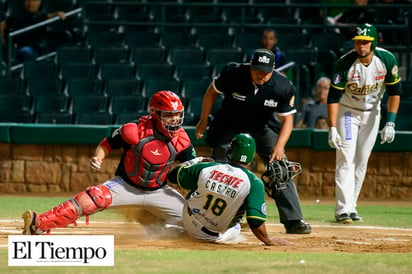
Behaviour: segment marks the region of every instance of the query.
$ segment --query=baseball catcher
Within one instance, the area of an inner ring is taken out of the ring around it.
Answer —
[[[264,183],[266,192],[271,198],[275,198],[276,194],[281,190],[286,188],[287,183],[294,177],[302,172],[301,164],[297,162],[292,162],[285,159],[284,160],[271,162],[266,165],[266,169],[261,178]]]

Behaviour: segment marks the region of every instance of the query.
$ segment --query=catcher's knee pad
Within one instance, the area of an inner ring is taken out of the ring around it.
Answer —
[[[65,227],[72,223],[76,224],[76,220],[81,216],[87,216],[107,208],[111,204],[112,198],[109,189],[101,185],[99,186],[92,186],[74,196],[73,198],[55,207],[39,216],[36,221],[37,222],[36,226],[42,231],[48,231],[53,228],[58,228]]]
[[[86,216],[105,209],[110,206],[112,201],[112,197],[110,191],[107,187],[102,185],[92,186],[88,187],[85,191],[79,193],[73,198],[77,203],[79,207],[80,211],[79,216],[87,215]]]

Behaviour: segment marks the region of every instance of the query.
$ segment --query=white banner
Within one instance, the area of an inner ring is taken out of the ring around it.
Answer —
[[[11,266],[114,266],[114,235],[8,235],[8,265]]]

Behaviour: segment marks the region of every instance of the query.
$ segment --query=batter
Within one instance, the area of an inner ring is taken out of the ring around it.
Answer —
[[[388,95],[386,124],[381,133],[382,143],[391,143],[395,136],[395,121],[402,92],[401,88],[397,62],[393,54],[385,49],[376,46],[378,37],[376,28],[369,24],[363,24],[357,27],[357,33],[354,39],[354,48],[339,59],[335,65],[331,87],[328,97],[328,114],[330,121],[329,144],[332,148],[336,148],[336,171],[335,175],[336,195],[335,217],[337,222],[348,224],[363,219],[358,215],[356,207],[358,199],[366,173],[368,160],[375,143],[381,117],[381,100],[386,90]]]

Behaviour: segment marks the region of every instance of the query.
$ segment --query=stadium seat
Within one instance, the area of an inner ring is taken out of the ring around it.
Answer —
[[[48,30],[43,42],[45,50],[45,52],[52,52],[56,51],[59,47],[61,47],[72,44],[74,39],[72,34],[70,31],[66,30],[61,30],[55,29],[57,30]]]
[[[125,43],[129,48],[142,47],[160,47],[160,35],[151,31],[143,31],[139,29],[137,30],[132,29],[128,29],[126,28],[124,32],[124,39]]]
[[[171,64],[164,63],[162,64],[144,64],[137,67],[137,73],[139,77],[143,80],[158,78],[172,78],[175,72],[175,66]]]
[[[301,81],[301,84],[307,84],[312,85],[309,83],[314,83],[319,75],[318,76],[319,64],[317,63],[318,57],[318,52],[317,48],[302,48],[298,49],[289,49],[285,51],[285,58],[289,61],[293,61],[298,64],[299,68],[302,69],[300,73],[302,77],[309,76],[309,78]],[[306,68],[309,72],[305,72]]]
[[[106,113],[107,111],[107,97],[103,96],[96,95],[90,96],[85,96],[80,95],[76,96],[72,96],[72,113],[74,114],[85,113],[89,114],[90,113]]]
[[[128,63],[129,61],[129,50],[127,47],[123,46],[118,46],[120,47],[106,47],[96,48],[94,54],[94,60],[96,64],[107,64],[124,63]]]
[[[57,124],[71,124],[72,122],[72,117],[71,113],[67,112],[53,112],[49,113],[39,113],[35,114],[34,118],[34,122],[37,123]]]
[[[215,0],[182,0],[183,3],[199,3],[210,4],[214,4]]]
[[[187,8],[190,23],[191,22],[196,23],[200,22],[205,23],[223,23],[223,17],[221,13],[221,8],[215,5],[209,5],[205,6],[199,5],[201,6],[192,6]]]
[[[204,55],[204,51],[200,49],[194,48],[176,48],[169,50],[169,54],[168,58],[170,62],[176,66],[182,65],[193,64],[204,64],[205,62]]]
[[[40,79],[32,79],[28,80],[27,85],[27,89],[29,94],[35,96],[40,95],[44,95],[61,94],[62,92],[62,86],[61,80],[57,79],[58,78],[52,79],[44,79],[38,78]]]
[[[149,115],[149,112],[145,110],[144,111],[134,112],[126,112],[120,113],[117,115],[115,115],[115,119],[114,123],[118,125],[120,125],[131,122],[137,122],[140,117],[145,115]]]
[[[140,111],[145,111],[147,106],[147,102],[146,98],[134,96],[115,96],[117,97],[112,97],[111,102],[111,112],[116,115],[121,114],[119,113],[129,112],[136,113]]]
[[[95,79],[97,76],[97,72],[96,65],[90,62],[88,63],[64,63],[60,65],[60,78],[67,81],[77,79]]]
[[[43,10],[49,13],[60,11],[66,12],[71,10],[75,9],[77,5],[77,1],[75,0],[64,0],[52,1],[48,0],[50,1],[44,1],[42,4],[42,6]]]
[[[103,82],[102,80],[94,79],[74,79],[67,81],[65,91],[69,96],[86,95],[104,95],[103,88]]]
[[[106,86],[105,90],[107,95],[111,97],[124,96],[142,96],[141,93],[141,84],[140,80],[134,79],[123,79],[119,80],[115,79],[116,80],[109,80],[106,82]]]
[[[0,122],[15,122],[30,123],[33,119],[31,111],[32,111],[31,98],[30,96],[22,95],[0,95]]]
[[[124,79],[136,79],[135,68],[134,64],[129,63],[125,63],[123,64],[103,64],[100,66],[100,70],[98,76],[103,80]]]
[[[310,40],[311,46],[314,47],[318,48],[319,51],[327,51],[331,50],[338,54],[340,49],[343,45],[344,41],[342,35],[338,34],[334,32],[316,32],[311,35]]]
[[[15,123],[32,123],[33,121],[33,115],[29,112],[5,112],[7,113],[0,112],[0,122]]]
[[[260,47],[262,36],[262,34],[255,29],[251,29],[249,30],[236,32],[234,36],[234,43],[236,47],[240,47],[244,52],[253,49]]]
[[[224,21],[229,23],[250,24],[262,24],[263,19],[258,13],[256,8],[245,7],[239,6],[226,6],[222,8],[222,16]],[[230,4],[237,3],[243,4],[249,2],[249,0],[238,0],[234,1],[230,0],[221,1],[221,0],[217,2],[224,3],[232,3]]]
[[[195,125],[199,121],[202,108],[202,103],[203,99],[199,97],[189,98],[185,105],[186,106],[185,111],[185,119],[184,124],[187,125]]]
[[[297,12],[297,8],[293,7],[290,7],[290,6],[286,4],[281,7],[277,6],[273,7],[274,6],[270,7],[261,8],[260,7],[258,16],[262,18],[262,23],[268,24],[269,25],[272,23],[279,23],[283,22],[285,23],[287,22],[292,24],[292,23],[296,24],[299,23],[298,13]]]
[[[162,31],[161,36],[161,43],[166,49],[181,48],[191,48],[195,47],[195,41],[196,43],[195,37],[188,31],[190,30],[185,30],[180,27],[180,28],[176,29],[172,29],[170,28]]]
[[[319,50],[317,54],[317,59],[316,61],[319,66],[319,69],[328,77],[332,77],[333,69],[334,65],[338,58],[337,57],[336,53],[332,50]]]
[[[111,114],[107,113],[76,113],[78,114],[74,114],[74,123],[77,124],[98,125],[108,125],[113,124],[113,117]]]
[[[69,101],[67,96],[62,94],[58,95],[37,95],[33,97],[33,109],[34,113],[43,113],[64,112],[68,112],[69,110]]]
[[[53,78],[57,76],[57,69],[56,65],[52,62],[51,62],[29,61],[24,63],[22,73],[22,77],[27,80],[30,79],[38,79]]]
[[[206,51],[212,48],[232,48],[234,44],[234,38],[231,34],[230,36],[227,28],[217,27],[202,27],[200,28],[196,28],[196,34],[198,47],[199,47]]]
[[[71,63],[82,63],[91,62],[92,60],[92,48],[89,46],[62,46],[57,49],[56,56],[56,60],[58,64],[66,63],[70,62]]]
[[[116,21],[121,22],[149,22],[153,21],[153,15],[151,14],[150,7],[146,6],[134,5],[133,3],[129,3],[131,4],[128,4],[116,6],[116,11],[117,17]]]
[[[189,80],[183,81],[182,86],[182,96],[187,99],[194,98],[203,98],[203,96],[209,86],[211,82],[211,79],[202,79],[198,80],[193,79]]]
[[[224,64],[226,64],[230,62],[242,62],[242,50],[239,48],[233,48],[229,49],[210,49],[207,53],[206,58],[209,63],[213,65]]]
[[[106,3],[103,2],[99,3],[88,4],[84,6],[84,15],[86,19],[96,21],[100,21],[98,20],[105,21],[110,21],[115,19],[114,5],[107,5]]]
[[[180,6],[181,5],[168,6],[166,7],[162,5],[158,5],[156,6],[151,6],[151,13],[153,16],[153,20],[156,22],[177,23],[185,23],[188,21],[189,17],[186,11],[186,7]],[[163,0],[157,2],[172,2],[177,3],[177,0],[161,1]],[[151,0],[151,2],[156,2],[156,0]]]
[[[167,79],[149,79],[144,81],[143,89],[143,93],[146,98],[150,98],[157,92],[163,90],[169,90],[174,92],[178,94],[180,94],[180,84],[178,80],[174,78],[171,78]]]
[[[86,43],[94,48],[105,47],[119,46],[123,46],[124,44],[124,38],[123,34],[115,30],[95,31],[91,30],[87,32]]]
[[[166,51],[164,48],[160,47],[140,47],[136,48],[132,48],[131,51],[131,59],[135,64],[139,66],[143,64],[159,64],[164,62]]]
[[[0,111],[1,113],[8,112],[19,112],[23,111],[26,112],[30,112],[31,110],[31,96],[23,95],[0,95]]]
[[[277,31],[278,42],[277,45],[280,49],[284,51],[293,50],[298,50],[307,48],[309,45],[308,37],[304,34],[295,32],[283,31]]]
[[[25,94],[25,90],[23,89],[24,85],[24,80],[23,80],[19,78],[5,77],[1,77],[0,80],[0,95],[8,95]]]
[[[176,75],[180,80],[199,79],[197,80],[203,79],[207,79],[210,81],[211,78],[212,66],[208,64],[194,64],[192,65],[181,65],[176,67]]]

